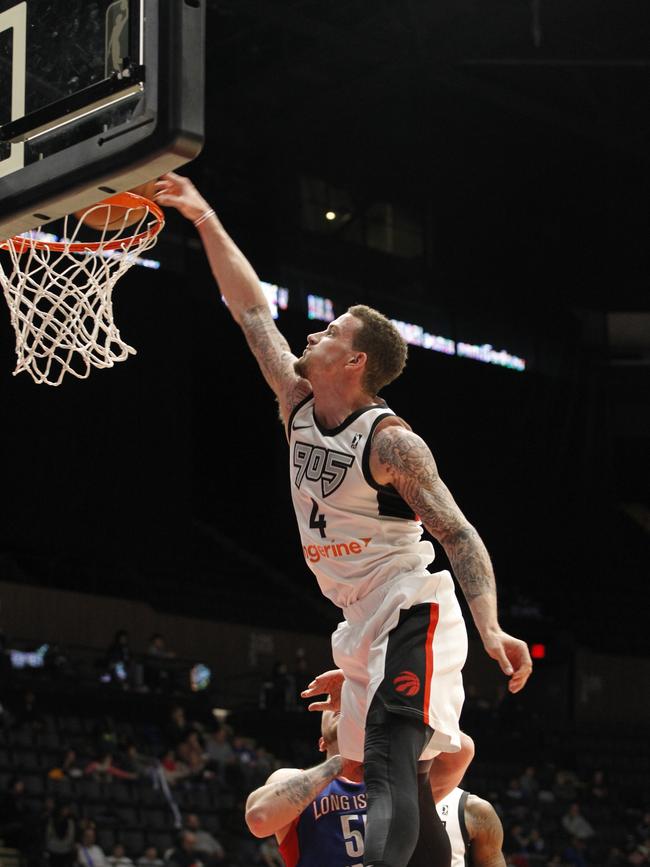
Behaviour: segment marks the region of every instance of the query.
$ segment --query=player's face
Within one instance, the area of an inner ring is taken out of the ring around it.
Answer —
[[[308,379],[316,375],[329,374],[334,374],[340,371],[354,354],[353,344],[355,334],[360,325],[359,321],[349,313],[345,313],[330,323],[325,330],[308,335],[306,348],[295,366],[296,372],[301,376]]]

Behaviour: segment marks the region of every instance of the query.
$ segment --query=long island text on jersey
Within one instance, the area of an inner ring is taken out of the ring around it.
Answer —
[[[340,777],[333,780],[314,800],[291,825],[281,842],[280,848],[286,867],[362,867],[363,859],[367,802],[365,783],[356,783]],[[465,805],[469,794],[457,787],[437,804],[436,808],[445,828],[451,844],[451,867],[467,867],[470,843],[465,821]]]

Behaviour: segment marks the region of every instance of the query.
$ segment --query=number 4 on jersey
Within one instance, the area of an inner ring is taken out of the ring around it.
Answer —
[[[310,527],[319,530],[321,538],[325,538],[326,536],[325,530],[326,526],[325,514],[318,514],[318,504],[312,497],[312,510],[310,515],[309,524]]]

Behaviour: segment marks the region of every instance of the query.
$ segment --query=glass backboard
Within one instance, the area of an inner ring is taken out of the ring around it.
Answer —
[[[201,150],[203,134],[204,46],[205,3],[185,0],[0,0],[0,239],[70,213],[113,193],[141,184],[192,159]]]

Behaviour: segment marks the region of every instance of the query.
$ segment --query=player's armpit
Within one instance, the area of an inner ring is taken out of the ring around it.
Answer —
[[[471,842],[471,864],[475,867],[507,867],[502,851],[504,833],[501,822],[496,812],[490,803],[473,795],[469,795],[465,807],[465,822]]]
[[[295,374],[294,367],[297,358],[291,351],[287,341],[277,328],[267,304],[265,303],[247,309],[240,314],[239,324],[243,331],[249,346],[255,357],[266,381],[277,396],[281,416],[285,424],[292,410],[311,390],[308,381]]]

